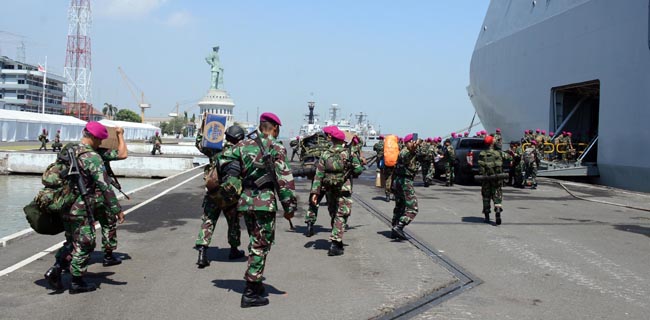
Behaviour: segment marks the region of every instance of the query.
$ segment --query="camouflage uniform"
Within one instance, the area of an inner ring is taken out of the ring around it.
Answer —
[[[155,155],[156,151],[160,154],[162,154],[161,149],[162,140],[160,136],[159,135],[155,135],[152,139],[153,143],[151,154],[154,155]]]
[[[400,222],[407,225],[414,219],[418,212],[418,205],[413,184],[413,180],[417,173],[419,164],[415,152],[411,152],[407,148],[403,148],[400,152],[394,174],[392,185],[392,189],[395,194],[395,206],[393,213],[392,225],[395,226]]]
[[[517,145],[512,151],[512,155],[513,159],[511,166],[511,172],[513,176],[513,186],[519,188],[523,188],[523,160],[522,162],[523,151],[521,146]]]
[[[47,134],[44,130],[43,133],[42,133],[38,136],[38,140],[41,142],[41,146],[39,147],[39,151],[45,149],[43,150],[47,150],[47,145],[46,147],[47,139]]]
[[[81,276],[86,271],[88,262],[95,246],[94,218],[86,211],[85,201],[82,196],[75,192],[76,200],[68,213],[62,215],[66,239],[64,246],[56,253],[57,261],[70,259],[70,273],[74,276]],[[80,144],[74,148],[78,158],[79,168],[82,173],[84,182],[89,191],[90,206],[94,210],[103,205],[108,215],[116,216],[121,210],[119,203],[108,181],[108,177],[101,157],[94,151],[90,145]],[[93,195],[101,194],[101,197],[93,197]]]
[[[202,205],[203,209],[202,223],[195,244],[197,246],[209,246],[216,224],[222,211],[228,226],[227,237],[229,245],[233,248],[239,247],[241,243],[241,230],[239,222],[239,217],[236,209],[236,204],[227,207],[221,208],[207,192],[204,196]],[[201,146],[202,135],[198,134],[196,140],[197,149],[210,157],[210,163],[216,163],[220,168],[229,161],[227,157],[231,154],[234,147],[231,143],[224,141],[224,145],[221,153],[211,149],[203,149]]]
[[[455,151],[451,143],[449,146],[443,145],[443,146],[440,152],[443,157],[440,161],[443,161],[445,169],[446,181],[446,186],[453,186],[455,175],[454,169],[455,155]]]
[[[497,216],[497,224],[501,224],[500,215],[502,211],[502,179],[483,179],[482,181],[481,192],[483,204],[483,208],[482,212],[484,213],[486,222],[489,222],[489,219],[491,200],[494,204],[494,209]],[[489,149],[480,152],[478,162],[481,176],[493,176],[502,173],[503,161],[502,153],[496,149],[491,145]]]
[[[502,137],[501,133],[498,132],[493,135],[494,139],[494,148],[497,150],[502,150]]]
[[[422,175],[425,187],[428,187],[432,183],[435,172],[434,162],[435,150],[433,144],[428,142],[425,142],[420,145],[416,151],[418,159],[421,165]]]
[[[358,176],[363,171],[363,167],[359,158],[355,151],[348,148],[341,144],[336,144],[327,151],[323,153],[317,165],[314,179],[312,183],[310,194],[315,194],[319,196],[323,193],[327,194],[328,204],[328,211],[333,220],[330,241],[342,242],[344,227],[351,212],[351,207],[353,202],[351,198],[352,186],[350,179],[354,176]],[[316,216],[307,218],[308,222],[316,222]],[[346,177],[347,170],[351,170],[350,174]]]
[[[58,131],[55,136],[54,141],[51,146],[53,151],[53,152],[60,151],[61,151],[61,147],[64,145],[60,142],[60,134]]]
[[[275,229],[275,220],[277,208],[276,199],[280,201],[286,213],[293,214],[296,209],[296,199],[294,193],[295,187],[294,180],[289,167],[285,161],[286,157],[286,150],[274,137],[257,132],[261,140],[264,148],[274,161],[276,172],[268,173],[263,165],[263,155],[261,149],[253,139],[244,139],[234,147],[231,154],[224,156],[232,161],[238,161],[241,167],[241,176],[243,180],[243,190],[237,205],[237,211],[243,213],[250,238],[248,262],[248,267],[244,277],[247,282],[261,282],[264,270],[266,257],[274,241]],[[267,174],[275,174],[279,185],[279,194],[277,194],[272,184],[268,183],[262,186],[254,186],[254,181]]]
[[[537,183],[536,179],[538,163],[540,159],[539,151],[533,145],[529,145],[523,153],[525,178],[524,178],[527,184],[530,183],[533,189],[537,187]]]
[[[100,223],[102,236],[102,247],[105,253],[109,254],[117,249],[117,214],[111,214],[104,204],[103,195],[101,191],[96,191],[97,205],[94,211],[94,219]],[[108,161],[113,161],[118,160],[118,151],[116,150],[101,149],[96,152],[101,156],[103,162]],[[112,177],[108,176],[107,182],[110,186],[110,178]]]

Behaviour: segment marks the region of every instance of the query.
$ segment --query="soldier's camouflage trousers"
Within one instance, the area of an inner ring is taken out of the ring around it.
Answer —
[[[394,167],[385,167],[383,168],[381,173],[383,176],[382,181],[385,181],[385,192],[387,196],[390,195],[391,191],[391,186],[393,177]]]
[[[314,204],[309,201],[309,204],[307,212],[305,218],[305,223],[309,223],[310,222],[315,224],[317,220],[319,205],[323,198],[324,197],[326,196],[326,192],[321,191],[318,196],[317,198],[317,202],[318,203]],[[327,198],[328,207],[330,202],[329,198]]]
[[[532,162],[532,163],[524,165],[525,173],[525,179],[526,183],[530,183],[534,186],[538,185],[537,184],[536,178],[537,176],[537,166],[536,162]]]
[[[98,221],[101,227],[102,241],[102,247],[105,252],[111,252],[117,250],[117,216],[108,213],[104,205],[98,205],[94,211],[94,217],[95,221]]]
[[[328,200],[328,210],[333,220],[331,234],[329,238],[332,241],[342,242],[345,226],[350,215],[353,201],[349,192],[340,192],[340,190],[334,190],[330,191],[328,190],[326,195]]]
[[[518,187],[522,186],[523,184],[523,176],[522,163],[518,163],[520,164],[515,165],[512,167],[514,172],[513,186]]]
[[[502,208],[502,184],[501,180],[483,181],[482,183],[481,192],[483,204],[483,213],[490,213],[491,208],[490,206],[492,201],[494,202],[495,212],[497,211],[496,208]]]
[[[444,165],[446,178],[446,182],[451,185],[455,182],[454,181],[455,176],[453,164],[453,163],[448,161],[444,163]]]
[[[275,230],[275,224],[276,212],[262,211],[245,211],[244,218],[249,235],[248,258],[248,266],[244,278],[248,282],[260,282],[262,281],[266,257],[274,242]]]
[[[72,206],[70,213],[63,215],[63,223],[65,232],[66,242],[59,250],[56,255],[57,261],[70,261],[70,272],[72,276],[81,276],[86,272],[89,259],[95,247],[95,232],[92,217],[89,217],[85,209],[84,201],[77,201]]]
[[[216,224],[222,211],[224,215],[228,226],[227,236],[228,242],[231,247],[239,247],[241,243],[241,232],[238,213],[236,210],[236,204],[230,207],[222,209],[208,196],[206,194],[203,201],[203,211],[202,222],[198,236],[195,243],[198,247],[200,245],[209,246]]]
[[[409,224],[414,219],[418,212],[418,205],[413,184],[413,180],[402,176],[396,176],[393,185],[393,190],[395,194],[395,207],[393,211],[393,222],[402,222],[405,224]]]
[[[434,162],[421,162],[422,173],[423,181],[426,183],[430,183],[434,180],[433,179],[435,172]]]

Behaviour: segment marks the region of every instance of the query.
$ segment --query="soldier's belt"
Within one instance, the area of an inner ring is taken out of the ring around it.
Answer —
[[[492,175],[478,175],[474,176],[474,179],[477,181],[487,181],[500,180],[504,180],[509,178],[509,174],[507,173],[498,173],[500,174]]]

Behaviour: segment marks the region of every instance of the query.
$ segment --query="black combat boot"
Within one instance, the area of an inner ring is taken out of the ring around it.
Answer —
[[[484,221],[486,223],[490,223],[490,211],[488,210],[484,210],[483,212],[484,214],[484,218],[485,216]]]
[[[497,207],[496,209],[495,207],[495,215],[496,219],[495,221],[496,225],[500,225],[502,223],[501,216],[502,208]]]
[[[62,271],[61,267],[57,264],[55,264],[55,265],[48,269],[44,275],[45,278],[52,289],[56,291],[60,291],[64,289],[61,279],[61,275]]]
[[[306,236],[309,237],[313,236],[314,234],[314,223],[312,222],[307,222],[307,227]]]
[[[262,297],[260,292],[264,292],[264,288],[262,282],[250,282],[246,281],[246,287],[243,293],[241,300],[240,307],[243,308],[262,306],[270,304],[268,298]]]
[[[111,266],[118,265],[122,263],[122,260],[119,258],[113,255],[112,251],[106,251],[105,254],[103,261],[103,266],[106,267]]]
[[[198,252],[198,258],[197,262],[198,268],[202,269],[203,268],[210,265],[210,263],[207,257],[207,246],[203,245],[199,245],[197,246]]]
[[[407,238],[403,230],[406,225],[402,222],[399,222],[397,225],[392,228],[392,230],[395,234],[397,239],[404,240],[408,239]]]
[[[343,255],[344,253],[343,243],[339,241],[333,241],[332,240],[331,245],[328,251],[328,256],[336,256]]]
[[[96,285],[91,283],[86,283],[81,276],[73,276],[72,282],[69,291],[70,294],[75,294],[79,293],[95,291],[96,289]]]
[[[244,251],[240,250],[236,247],[231,247],[229,255],[229,260],[233,260],[241,258],[245,256],[245,255]],[[206,259],[207,261],[207,258]]]

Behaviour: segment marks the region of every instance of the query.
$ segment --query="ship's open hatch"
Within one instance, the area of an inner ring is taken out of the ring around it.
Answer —
[[[548,175],[585,176],[598,175],[597,170],[598,127],[600,94],[600,80],[584,82],[553,88],[552,87],[551,126],[556,137],[564,131],[572,133],[572,144],[576,151],[575,158],[569,163],[548,163],[548,169],[562,169],[554,174],[549,173]]]

